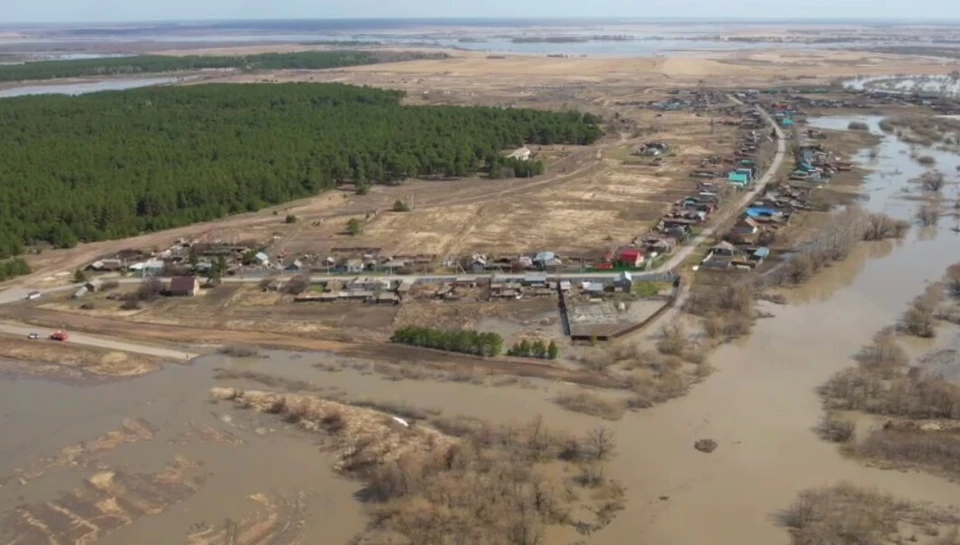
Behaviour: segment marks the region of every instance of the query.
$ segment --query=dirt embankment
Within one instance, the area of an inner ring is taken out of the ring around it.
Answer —
[[[70,345],[43,340],[30,340],[0,336],[0,372],[73,380],[135,377],[159,370],[160,358],[125,352]]]
[[[349,356],[382,360],[409,365],[423,365],[446,371],[461,371],[466,368],[480,373],[514,375],[523,377],[542,378],[606,388],[620,388],[624,385],[618,380],[599,373],[568,369],[544,363],[519,361],[502,358],[482,358],[389,344],[367,343],[361,344],[307,337],[243,330],[217,329],[155,324],[131,324],[125,321],[63,313],[42,309],[20,309],[0,308],[0,315],[6,315],[34,325],[59,328],[119,338],[178,343],[221,345],[241,344],[289,350],[324,351]]]

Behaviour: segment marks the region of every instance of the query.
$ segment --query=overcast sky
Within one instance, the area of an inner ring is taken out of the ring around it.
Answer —
[[[207,19],[340,18],[518,17],[527,18],[550,17],[617,17],[632,18],[655,17],[709,18],[831,18],[840,19],[863,18],[896,20],[901,19],[928,19],[940,21],[960,19],[960,3],[956,0],[803,0],[789,2],[769,0],[442,0],[114,0],[0,0],[0,23],[189,20]]]

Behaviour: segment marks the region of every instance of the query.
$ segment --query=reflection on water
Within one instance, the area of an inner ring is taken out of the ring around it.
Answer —
[[[110,79],[96,82],[32,85],[0,89],[0,98],[7,98],[32,95],[54,94],[76,95],[104,91],[116,91],[151,86],[168,84],[177,82],[179,78],[171,77],[159,77],[155,78],[121,79]]]
[[[809,281],[799,286],[784,290],[783,294],[791,304],[802,304],[827,301],[834,295],[837,290],[851,286],[864,269],[869,260],[885,257],[893,251],[898,242],[887,240],[873,243],[865,243],[855,248],[847,258],[841,261],[833,263],[828,267],[819,272]]]

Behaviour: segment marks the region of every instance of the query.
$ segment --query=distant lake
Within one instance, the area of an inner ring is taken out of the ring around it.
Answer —
[[[104,91],[116,91],[178,82],[178,78],[172,77],[159,77],[157,78],[115,79],[93,82],[32,85],[0,89],[0,98],[7,98],[34,95],[53,94],[76,95]]]

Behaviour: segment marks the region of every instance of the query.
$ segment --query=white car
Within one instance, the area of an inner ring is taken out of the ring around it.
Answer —
[[[40,338],[40,337],[39,333],[34,332],[30,332],[32,333],[29,333],[28,338],[32,340],[36,340]]]

